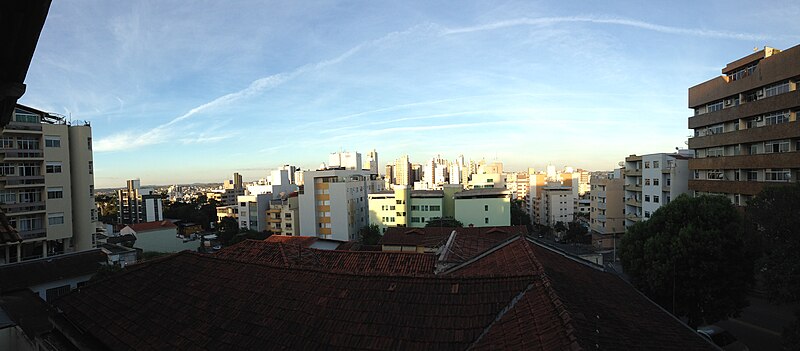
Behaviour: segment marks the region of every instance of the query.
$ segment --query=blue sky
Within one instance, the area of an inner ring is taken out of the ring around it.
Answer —
[[[551,164],[596,170],[611,169],[627,155],[670,151],[683,146],[687,136],[687,88],[719,75],[721,67],[765,45],[786,49],[800,43],[800,2],[688,1],[684,2],[496,1],[345,2],[325,1],[75,1],[53,1],[28,74],[22,104],[92,122],[95,145],[95,181],[98,188],[124,186],[125,179],[140,177],[145,184],[221,181],[237,170],[248,180],[264,177],[270,169],[286,163],[312,169],[327,159],[327,154],[340,149],[364,153],[375,148],[383,165],[406,153],[417,163],[440,153],[450,160],[463,153],[467,158],[503,161],[506,169],[519,170]]]

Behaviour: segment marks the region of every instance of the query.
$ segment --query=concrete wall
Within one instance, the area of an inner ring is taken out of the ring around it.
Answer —
[[[138,232],[135,234],[137,238],[134,247],[141,249],[144,251],[161,252],[177,252],[185,250],[190,250],[194,251],[200,246],[200,241],[198,240],[183,242],[183,239],[176,237],[177,233],[177,228],[173,228],[169,229],[165,229],[142,232]]]
[[[465,226],[473,225],[476,227],[499,226],[510,226],[510,198],[477,198],[475,199],[455,199],[455,219],[459,221]]]

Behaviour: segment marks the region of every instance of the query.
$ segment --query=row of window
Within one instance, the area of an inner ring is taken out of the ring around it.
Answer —
[[[698,170],[695,170],[694,175],[694,179],[719,180],[730,180],[739,181],[743,180],[752,181],[765,181],[788,182],[792,180],[792,173],[791,169],[766,169],[764,170],[759,170],[727,171],[728,175],[726,177],[726,172],[719,170],[707,170],[702,172]],[[763,171],[763,178],[760,177]],[[731,172],[733,176],[731,178]]]
[[[437,205],[412,205],[411,208],[412,211],[441,211],[441,206]]]
[[[791,82],[787,80],[745,92],[740,95],[738,94],[719,100],[711,102],[701,107],[695,108],[695,115],[699,115],[719,111],[725,108],[739,106],[741,98],[746,102],[751,102],[781,94],[787,93],[791,91]]]

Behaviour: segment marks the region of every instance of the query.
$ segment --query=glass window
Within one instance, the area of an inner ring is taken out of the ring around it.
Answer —
[[[45,143],[45,147],[53,147],[51,148],[61,147],[61,138],[58,136],[46,136],[44,137]]]
[[[786,182],[790,181],[791,173],[789,169],[767,169],[765,172],[765,180],[768,181],[786,181]]]
[[[771,125],[787,123],[789,122],[790,111],[786,110],[783,111],[770,113],[763,116],[766,125]]]
[[[62,173],[62,166],[61,162],[47,162],[46,165],[46,173]]]
[[[789,152],[789,140],[778,140],[776,141],[771,141],[765,142],[765,153],[774,153]]]
[[[790,89],[788,80],[784,82],[778,83],[769,86],[765,88],[765,95],[768,97],[789,92]]]
[[[61,187],[55,187],[51,188],[47,188],[47,198],[50,199],[59,199],[63,198],[63,188]]]
[[[64,214],[63,212],[61,213],[54,213],[48,214],[48,225],[56,225],[63,224],[64,222]]]

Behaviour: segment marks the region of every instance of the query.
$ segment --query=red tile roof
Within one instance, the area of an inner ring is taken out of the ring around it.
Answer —
[[[454,230],[459,241],[458,249],[463,251],[455,254],[464,257],[469,257],[511,237],[520,234],[526,234],[528,229],[524,226],[506,226],[504,227],[464,227],[460,228],[444,227],[411,228],[407,227],[389,227],[379,243],[383,245],[402,246],[420,246],[432,249],[444,246]]]
[[[305,236],[291,236],[275,235],[271,235],[267,239],[263,240],[270,243],[282,243],[290,245],[299,245],[303,247],[308,247],[317,241],[317,237]]]
[[[321,250],[294,245],[253,240],[247,240],[215,253],[216,256],[243,262],[263,264],[282,267],[296,267],[311,268],[341,272],[394,274],[409,275],[433,275],[436,265],[436,256],[432,254],[422,254],[393,252]]]
[[[150,349],[188,349],[195,350],[218,349],[415,349],[462,350],[471,346],[504,308],[530,284],[531,276],[470,279],[439,277],[410,277],[344,274],[302,269],[290,269],[247,263],[183,251],[166,259],[129,268],[127,272],[85,287],[60,299],[55,303],[69,321],[111,350]],[[497,342],[483,337],[488,346]]]
[[[146,222],[142,223],[132,224],[126,225],[136,232],[143,232],[156,230],[167,229],[177,229],[177,227],[174,223],[165,220],[165,221]]]
[[[481,349],[557,350],[599,349],[708,350],[716,349],[618,277],[536,244],[520,234],[461,262],[438,275],[400,274],[385,268],[414,266],[398,258],[417,259],[433,254],[328,251],[251,240],[209,256],[184,252],[156,261],[150,261],[57,300],[56,304],[73,324],[111,349],[169,348],[174,349],[310,349]]]

